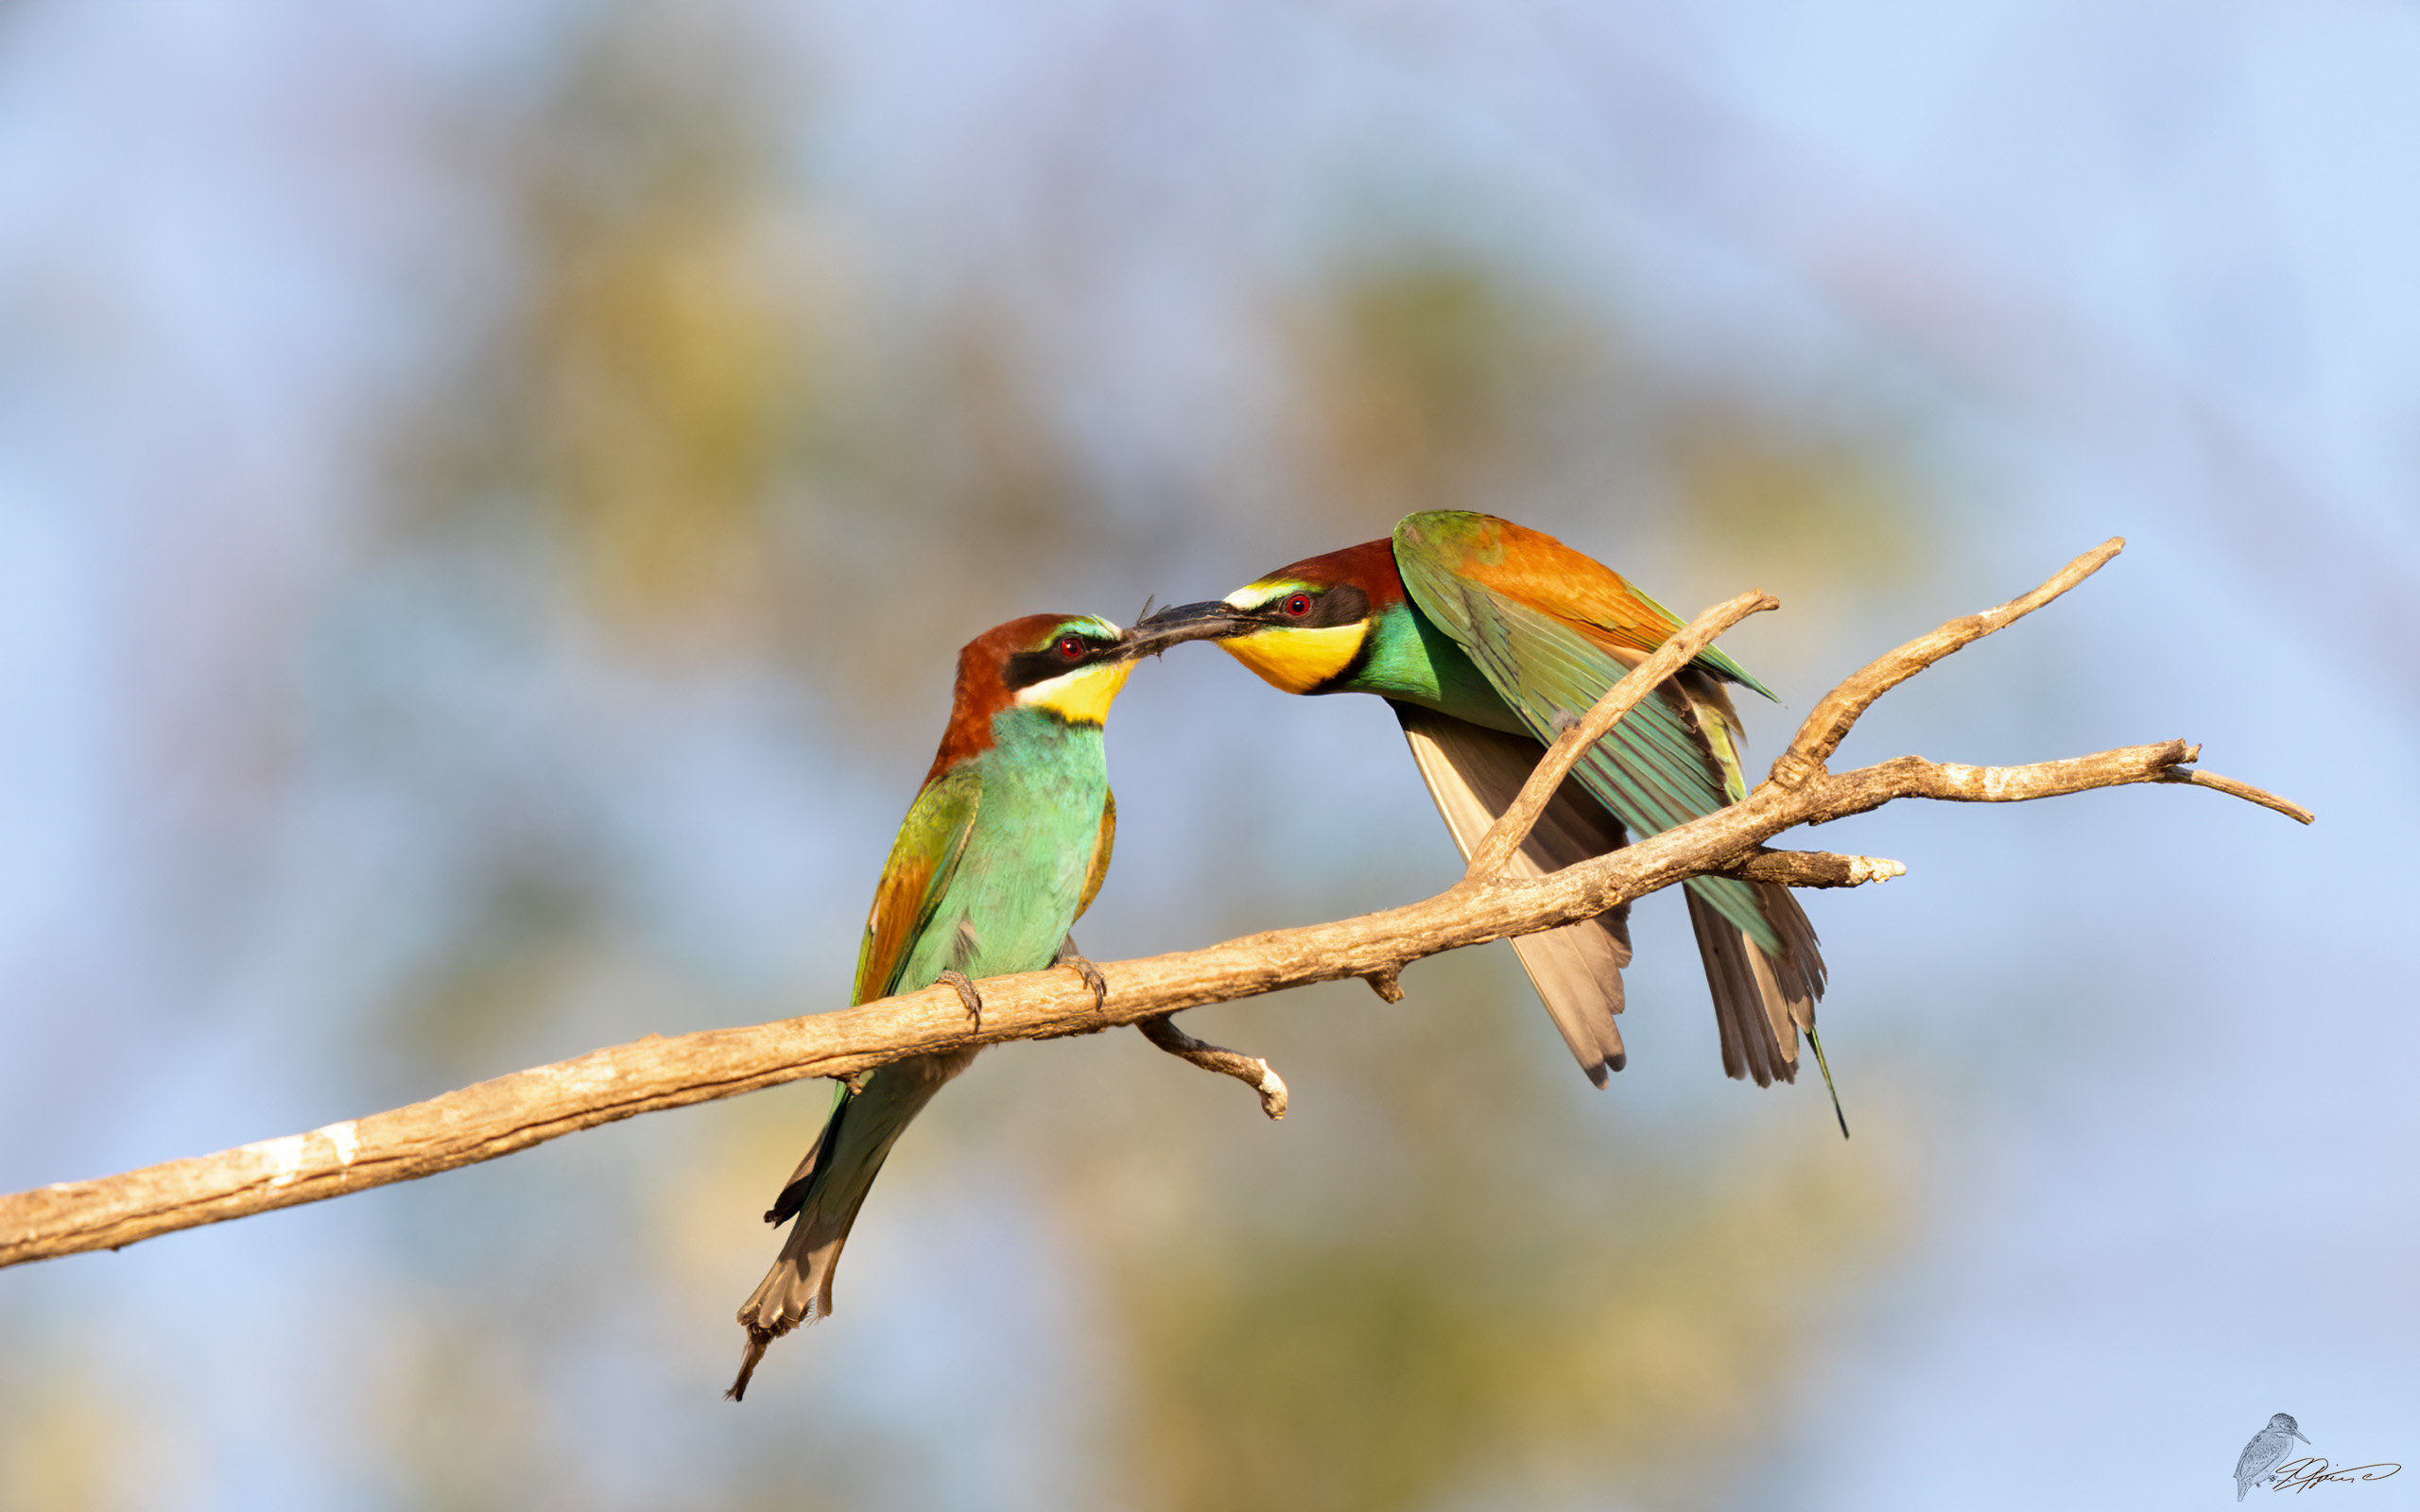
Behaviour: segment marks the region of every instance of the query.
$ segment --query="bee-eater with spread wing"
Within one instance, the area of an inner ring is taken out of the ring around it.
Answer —
[[[1409,515],[1389,538],[1314,557],[1273,571],[1218,601],[1169,608],[1136,627],[1157,649],[1180,638],[1210,639],[1273,686],[1290,694],[1375,693],[1394,709],[1433,799],[1465,855],[1512,800],[1551,740],[1683,624],[1617,574],[1546,535],[1482,513],[1436,511]],[[1726,654],[1710,647],[1667,682],[1582,759],[1514,861],[1515,874],[1537,876],[1625,844],[1625,833],[1654,834],[1744,798],[1741,728],[1724,683],[1772,696]],[[1701,876],[1685,883],[1687,905],[1715,1004],[1725,1070],[1734,1077],[1795,1080],[1799,1029],[1813,1039],[1813,1007],[1825,977],[1813,930],[1787,887]],[[1626,1059],[1616,1019],[1624,1005],[1620,971],[1632,955],[1625,905],[1595,919],[1512,941],[1555,1023],[1582,1068],[1599,1088]]]
[[[876,887],[858,961],[853,1004],[951,981],[974,1013],[980,1007],[970,979],[1068,964],[1102,993],[1098,972],[1076,952],[1068,931],[1098,893],[1111,858],[1116,813],[1106,777],[1102,724],[1139,648],[1118,627],[1094,617],[1042,614],[1011,621],[975,639],[960,652],[952,714],[934,762],[907,815]],[[728,1396],[739,1400],[770,1340],[830,1313],[836,1263],[871,1185],[899,1135],[944,1083],[967,1068],[977,1047],[896,1060],[838,1090],[827,1124],[766,1215],[769,1223],[797,1220],[771,1270],[737,1314],[748,1333],[743,1363]]]

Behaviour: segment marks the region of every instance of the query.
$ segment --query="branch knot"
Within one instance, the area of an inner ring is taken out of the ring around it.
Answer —
[[[1770,781],[1787,791],[1796,791],[1825,773],[1825,764],[1790,749],[1776,760],[1770,773]]]

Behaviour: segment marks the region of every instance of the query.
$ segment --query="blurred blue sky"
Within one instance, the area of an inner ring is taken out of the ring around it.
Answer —
[[[2406,1088],[2420,1044],[2407,949],[2420,657],[2404,610],[2420,577],[2420,10],[2406,3],[1262,4],[776,6],[17,3],[0,6],[0,1185],[14,1191],[299,1130],[606,1042],[838,1005],[872,877],[942,720],[954,647],[1009,613],[1193,598],[1390,526],[1392,515],[1300,496],[1302,315],[1332,271],[1430,249],[1514,272],[1554,319],[1609,329],[1631,371],[1886,459],[1893,530],[1853,539],[1695,525],[1602,417],[1604,455],[1475,498],[1619,566],[1684,613],[1755,582],[1785,601],[1728,643],[1790,706],[1746,713],[1767,754],[1835,677],[1942,619],[2014,595],[2112,533],[2130,548],[2075,595],[1893,695],[1841,754],[2014,763],[2184,735],[2211,765],[2311,805],[2311,830],[2202,792],[2140,788],[2003,810],[1898,806],[1804,840],[1907,861],[1907,880],[1808,902],[1834,969],[1825,1034],[1859,1138],[1835,1150],[1817,1091],[1759,1095],[1720,1081],[1677,909],[1643,903],[1626,1075],[1573,1110],[1608,1156],[1698,1138],[1865,1174],[1906,1195],[1871,1268],[1807,1297],[1816,1343],[1789,1361],[1745,1470],[1707,1471],[1709,1503],[1781,1508],[2216,1504],[2242,1441],[2280,1409],[2340,1464],[2420,1456],[2420,1125]],[[1082,1251],[1101,1221],[1030,1152],[1135,1136],[1062,1126],[1047,1079],[1164,1076],[1138,1050],[1092,1041],[997,1054],[910,1139],[853,1249],[843,1314],[778,1352],[744,1410],[716,1400],[737,1347],[729,1314],[772,1249],[754,1213],[815,1121],[816,1089],[623,1125],[432,1182],[0,1275],[0,1504],[38,1506],[829,1505],[1117,1506],[1121,1344]],[[816,495],[768,528],[779,609],[663,647],[583,610],[567,553],[469,463],[432,526],[427,438],[494,401],[493,341],[545,273],[516,190],[544,177],[529,141],[612,31],[731,70],[700,87],[757,130],[743,263],[769,290],[767,344],[817,343],[816,412],[768,491]],[[1287,704],[1206,653],[1138,674],[1111,737],[1122,817],[1117,872],[1079,937],[1107,960],[1406,900],[1450,879],[1424,794],[1374,700]],[[1058,438],[1086,506],[988,527],[856,459],[887,445],[950,471],[974,418],[908,333],[978,302],[1014,335],[1028,423]],[[1279,1132],[1201,1089],[1248,1180],[1317,1180],[1354,1093],[1311,1075]],[[1211,1039],[1386,1036],[1366,1000],[1308,997],[1194,1015]],[[1503,1011],[1473,1024],[1563,1070],[1498,949]],[[864,1463],[786,1462],[799,1404]],[[1481,1469],[1421,1505],[1538,1504]],[[1224,1210],[1169,1192],[1149,1223],[1207,1236]],[[1616,1463],[1568,1505],[1643,1505]],[[2420,1474],[2340,1493],[2378,1508],[2420,1502]]]

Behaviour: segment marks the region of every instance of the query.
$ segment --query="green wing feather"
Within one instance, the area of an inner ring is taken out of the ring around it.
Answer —
[[[1608,569],[1547,538],[1485,516],[1438,512],[1408,517],[1393,536],[1397,563],[1413,603],[1463,648],[1533,734],[1549,743],[1679,625]],[[1638,833],[1661,833],[1735,802],[1736,759],[1725,761],[1730,730],[1706,729],[1706,717],[1722,718],[1669,684],[1636,708],[1574,768],[1583,786]],[[1785,947],[1748,883],[1700,876],[1685,885],[1763,949],[1778,956]],[[1743,672],[1701,657],[1698,661],[1755,687]]]
[[[894,993],[906,962],[946,893],[972,833],[981,799],[981,778],[976,765],[964,763],[926,784],[910,806],[877,885],[861,947],[853,1003],[866,1003]]]

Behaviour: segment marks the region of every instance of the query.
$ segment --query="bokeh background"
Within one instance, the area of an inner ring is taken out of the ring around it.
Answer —
[[[1834,972],[1824,1022],[1856,1139],[1841,1143],[1816,1081],[1765,1092],[1725,1080],[1677,901],[1641,904],[1625,1074],[1591,1092],[1500,946],[1415,967],[1394,1008],[1355,985],[1196,1012],[1194,1031],[1272,1057],[1296,1093],[1288,1121],[1125,1034],[995,1050],[937,1104],[891,1160],[849,1252],[834,1320],[777,1346],[745,1405],[725,1404],[742,1299],[777,1245],[757,1216],[823,1114],[820,1083],[628,1123],[438,1179],[0,1274],[0,1504],[12,1508],[1860,1508],[2223,1505],[2244,1439],[2282,1409],[2338,1464],[2420,1457],[2412,928],[2420,360],[2420,9],[2399,0],[1762,3],[911,0],[888,5],[14,0],[0,14],[0,1188],[87,1177],[318,1125],[605,1043],[840,1005],[872,881],[943,721],[956,646],[1011,614],[1200,598],[1436,505],[1495,509],[1616,564],[1684,613],[1754,584],[1785,601],[1728,643],[1788,703],[1746,712],[1766,756],[1833,679],[1893,643],[2023,590],[2112,533],[2130,549],[2068,600],[1893,694],[1841,753],[2014,763],[2184,735],[2212,765],[2315,806],[2317,828],[2188,789],[2135,788],[2012,809],[1897,806],[1806,840],[1906,861],[1905,881],[1808,900]],[[1205,649],[1141,669],[1110,734],[1123,824],[1115,873],[1078,937],[1104,961],[1409,901],[1451,880],[1453,853],[1376,700],[1286,700]],[[2372,1508],[2420,1503],[2415,1474],[2328,1494]]]

